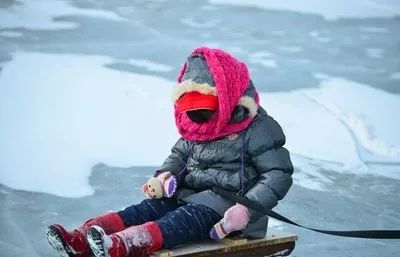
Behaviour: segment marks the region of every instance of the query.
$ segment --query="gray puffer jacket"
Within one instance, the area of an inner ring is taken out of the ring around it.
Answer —
[[[192,142],[180,138],[173,148],[171,154],[159,169],[159,171],[169,171],[178,177],[179,189],[175,197],[180,201],[203,204],[215,210],[222,216],[227,209],[235,204],[210,191],[212,187],[217,187],[240,194],[266,207],[271,209],[285,196],[292,184],[292,177],[293,169],[288,150],[283,147],[285,143],[285,137],[280,125],[260,106],[256,115],[248,128],[240,133],[231,135],[220,139],[207,142]],[[259,238],[265,236],[267,225],[267,216],[250,209],[250,222],[244,234],[248,236]]]

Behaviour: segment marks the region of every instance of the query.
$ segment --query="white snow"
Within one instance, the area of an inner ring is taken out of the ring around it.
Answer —
[[[264,93],[260,94],[262,104],[273,117],[279,122],[283,129],[287,138],[286,146],[292,152],[304,156],[315,159],[338,163],[359,163],[360,161],[353,141],[345,126],[335,117],[328,111],[304,95],[306,90],[296,90],[288,92]]]
[[[315,89],[302,89],[289,92],[265,93],[260,94],[262,104],[275,119],[280,123],[284,130],[287,138],[286,146],[291,152],[296,171],[293,176],[296,183],[304,187],[314,190],[323,190],[332,182],[321,170],[329,170],[357,174],[367,174],[384,176],[400,180],[400,174],[396,168],[392,169],[378,164],[369,164],[370,160],[364,157],[356,145],[378,157],[383,156],[394,162],[400,161],[400,123],[396,111],[400,109],[400,96],[382,91],[365,85],[341,78],[337,78],[324,74],[318,74],[314,76],[321,80],[320,87]]]
[[[291,11],[295,12],[320,15],[329,20],[334,20],[340,18],[347,18],[351,17],[356,18],[381,17],[392,17],[400,14],[400,2],[396,0],[338,0],[332,1],[310,0],[209,0],[210,3],[215,4],[226,4],[240,6],[249,6],[273,10]]]
[[[274,54],[270,52],[266,51],[258,51],[260,52],[256,52],[249,55],[250,58],[257,59],[267,58],[273,56],[274,56]]]
[[[167,65],[154,62],[149,60],[143,59],[131,59],[127,62],[130,64],[137,67],[144,68],[149,71],[160,72],[168,72],[173,70],[173,67]]]
[[[181,19],[181,22],[186,25],[193,28],[211,28],[216,26],[220,21],[219,19],[206,19],[206,20],[201,22],[194,19],[190,17],[186,18]]]
[[[320,32],[316,31],[311,31],[309,34],[311,37],[317,41],[321,42],[322,43],[326,43],[331,41],[331,38],[322,36],[321,37]]]
[[[300,46],[295,46],[295,45],[293,46],[280,46],[278,49],[284,52],[291,53],[296,53],[304,51],[302,50],[304,49]]]
[[[334,182],[323,172],[319,171],[323,169],[339,170],[342,168],[340,164],[331,163],[309,158],[291,153],[291,159],[295,167],[295,171],[293,174],[293,179],[296,184],[309,189],[314,190],[322,191],[326,190],[326,186]]]
[[[236,46],[227,46],[226,49],[229,53],[236,54],[240,54],[245,52],[243,48]]]
[[[0,9],[0,29],[9,28],[22,28],[36,30],[48,30],[71,29],[78,27],[76,23],[69,21],[55,20],[55,18],[67,16],[82,16],[105,19],[116,21],[123,21],[124,19],[114,13],[107,11],[91,9],[82,9],[72,6],[69,2],[60,0],[36,0],[32,1],[26,0],[21,0],[7,8]]]
[[[286,224],[282,222],[275,219],[269,219],[268,222],[268,227],[273,227],[273,228],[282,230],[286,225]]]
[[[259,64],[267,68],[276,68],[278,66],[275,60],[271,59],[251,59],[250,62]]]
[[[284,31],[274,30],[276,31],[271,31],[272,34],[276,36],[282,36],[286,35],[286,32]]]
[[[290,92],[275,93],[271,96],[263,94],[266,101],[265,105],[276,117],[281,123],[289,138],[288,144],[294,152],[302,155],[324,160],[341,163],[359,162],[359,156],[351,153],[356,153],[352,137],[367,150],[375,154],[390,157],[396,160],[400,160],[400,122],[396,117],[396,110],[400,110],[400,97],[365,85],[341,78],[337,78],[322,74],[316,74],[316,77],[322,80],[319,89],[303,89]],[[317,141],[302,142],[303,138],[295,138],[299,135],[304,135],[309,140],[313,138]],[[329,149],[323,149],[319,142],[324,142]],[[302,127],[300,120],[308,121]],[[344,157],[340,154],[347,156],[346,160],[339,161]],[[321,153],[323,157],[316,156],[315,153]],[[333,145],[340,145],[343,147],[330,147]],[[313,127],[308,123],[313,121]],[[318,138],[322,136],[330,138]],[[293,134],[294,140],[290,138]],[[292,106],[297,106],[295,110]]]
[[[390,31],[387,28],[383,27],[378,27],[364,26],[360,26],[360,28],[359,28],[361,32],[374,33],[386,33]]]
[[[273,59],[267,57],[269,57],[273,56],[273,54],[269,52],[265,51],[261,51],[259,52],[253,53],[249,55],[249,60],[250,62],[259,64],[267,68],[276,68],[277,66],[277,62]]]
[[[391,74],[390,79],[395,80],[400,80],[400,72],[393,72],[395,73]]]
[[[204,5],[202,6],[198,9],[210,11],[215,11],[219,9],[217,6],[211,5]]]
[[[174,123],[170,95],[174,82],[154,76],[135,74],[108,69],[104,66],[114,60],[108,57],[24,52],[16,52],[11,62],[5,63],[0,78],[0,183],[18,189],[43,192],[64,196],[77,197],[92,193],[87,180],[92,166],[100,162],[113,166],[159,166],[168,155],[178,136]],[[333,181],[320,171],[325,169],[360,174],[372,173],[399,179],[396,169],[380,169],[366,170],[366,160],[359,152],[358,146],[376,155],[386,156],[398,161],[400,157],[400,122],[395,118],[400,107],[400,97],[359,83],[322,74],[315,74],[322,81],[319,88],[260,94],[262,104],[284,129],[287,139],[286,147],[291,151],[294,164],[299,171],[293,176],[297,184],[316,190],[322,190]],[[265,52],[257,56],[269,56]]]
[[[117,166],[146,165],[159,166],[169,153],[171,147],[178,137],[172,117],[172,106],[169,95],[174,82],[155,77],[119,72],[102,66],[112,61],[111,58],[95,56],[60,55],[20,52],[15,54],[12,61],[5,64],[0,76],[0,171],[0,183],[19,189],[51,193],[62,196],[82,196],[92,193],[87,180],[93,165],[100,162]]]
[[[14,38],[18,38],[22,36],[23,34],[22,32],[16,31],[0,31],[0,37],[3,36],[3,37]]]
[[[384,52],[384,50],[380,48],[366,48],[365,51],[368,57],[369,56],[370,58],[379,59],[377,58],[382,58],[382,56]]]
[[[323,106],[347,125],[364,148],[373,153],[390,157],[400,161],[400,125],[397,111],[400,110],[400,96],[389,93],[370,87],[366,85],[341,78],[330,78],[321,81],[320,89],[314,89],[304,90],[304,94],[310,97]]]

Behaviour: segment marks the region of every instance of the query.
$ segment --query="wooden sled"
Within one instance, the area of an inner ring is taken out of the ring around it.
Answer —
[[[152,256],[157,257],[168,257],[172,256],[187,257],[201,257],[205,256],[224,257],[242,257],[287,256],[292,252],[295,246],[295,242],[298,238],[297,235],[278,230],[269,227],[265,238],[253,240],[239,237],[227,238],[217,242],[209,241],[205,241],[187,244],[181,246],[168,251],[166,249],[155,252]]]

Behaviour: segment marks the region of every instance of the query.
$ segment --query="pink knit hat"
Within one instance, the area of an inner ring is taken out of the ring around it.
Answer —
[[[173,98],[175,105],[175,118],[177,127],[179,132],[184,139],[191,141],[209,141],[242,131],[248,126],[256,114],[259,104],[259,97],[249,77],[247,66],[223,50],[201,47],[194,50],[183,66],[178,77],[178,84],[174,89]],[[186,93],[196,91],[206,95],[213,95],[218,97],[218,107],[211,119],[204,123],[199,124],[191,121],[185,112],[180,112],[177,103],[180,97]],[[246,115],[239,119],[234,119],[234,111],[245,110]]]

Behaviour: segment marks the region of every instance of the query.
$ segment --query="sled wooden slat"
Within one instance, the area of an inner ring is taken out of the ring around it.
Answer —
[[[153,257],[169,257],[173,256],[186,257],[204,257],[208,256],[223,257],[236,257],[243,256],[250,257],[273,256],[286,256],[290,254],[294,248],[295,242],[298,238],[297,235],[278,230],[269,227],[266,237],[261,239],[249,239],[237,237],[225,239],[218,242],[211,241],[203,241],[184,245],[170,250],[163,250],[153,253]]]

